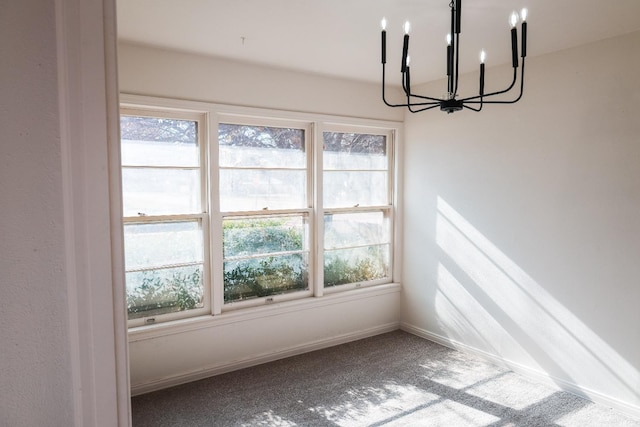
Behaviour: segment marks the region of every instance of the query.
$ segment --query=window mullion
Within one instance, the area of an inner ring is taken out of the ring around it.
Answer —
[[[218,315],[222,313],[222,309],[224,302],[224,295],[223,250],[222,246],[223,236],[223,230],[222,225],[223,217],[220,213],[219,168],[219,143],[218,139],[219,131],[219,115],[210,112],[208,122],[210,131],[208,141],[209,141],[208,160],[208,176],[210,185],[209,192],[209,206],[211,214],[210,219],[211,224],[209,237],[211,242],[211,253],[210,257],[211,271],[211,279],[210,283],[212,288],[211,298],[212,310],[212,315]]]
[[[313,135],[314,139],[313,162],[314,199],[315,203],[315,220],[314,235],[315,235],[313,260],[315,268],[313,292],[315,297],[320,297],[324,295],[324,216],[323,189],[323,175],[324,171],[323,164],[323,131],[322,126],[315,126]]]

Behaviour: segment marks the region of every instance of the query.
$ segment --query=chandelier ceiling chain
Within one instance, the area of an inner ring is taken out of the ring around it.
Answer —
[[[480,54],[480,70],[478,95],[457,99],[459,72],[459,40],[461,29],[461,22],[462,0],[451,0],[449,6],[451,10],[451,30],[447,37],[447,55],[446,60],[447,94],[444,99],[412,93],[411,86],[409,43],[410,24],[407,20],[403,26],[404,32],[401,67],[402,88],[406,97],[406,103],[393,104],[387,101],[385,95],[386,37],[386,19],[382,18],[381,49],[382,75],[382,97],[385,104],[390,107],[407,107],[410,112],[415,113],[438,107],[449,114],[463,109],[467,109],[477,112],[481,111],[485,104],[512,104],[518,102],[522,97],[524,86],[524,74],[527,39],[527,9],[522,9],[520,16],[514,11],[510,17],[513,77],[512,82],[506,89],[485,94],[484,86],[485,80],[485,63],[486,55],[483,49]],[[518,79],[517,69],[521,68],[519,96],[512,100],[487,100],[486,98],[504,94],[514,88]],[[521,27],[522,36],[521,45],[521,53],[522,63],[520,67],[518,55],[517,25],[519,18],[522,22]]]

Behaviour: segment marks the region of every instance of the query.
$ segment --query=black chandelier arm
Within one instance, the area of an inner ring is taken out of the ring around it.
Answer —
[[[424,103],[419,103],[421,104],[414,103],[411,105],[422,105],[439,104],[441,101],[441,99],[427,96],[410,93],[407,93],[408,97],[411,97],[430,101],[432,102]]]
[[[523,94],[524,82],[524,78],[525,58],[522,58],[522,64],[520,84],[520,92],[517,98],[513,100],[499,101],[501,100],[495,101],[479,101],[467,100],[472,98],[465,99],[463,102],[473,104],[513,104],[517,102],[522,98]],[[499,94],[507,91],[502,91],[493,94],[485,95],[485,97],[490,95]],[[473,99],[482,98],[478,96],[477,97],[473,97]]]
[[[435,103],[440,103],[441,99],[428,96],[415,94],[411,93],[410,86],[410,67],[406,67],[406,71],[402,73],[402,83],[403,89],[408,99],[408,104],[415,105],[432,105]],[[418,98],[424,100],[433,101],[430,103],[411,103],[408,98],[411,97]]]
[[[434,108],[440,105],[440,100],[436,100],[429,102],[411,102],[411,97],[423,98],[418,95],[413,95],[407,92],[407,108],[413,113],[417,113],[421,111],[427,110],[431,108]],[[423,108],[414,111],[411,107],[426,107],[427,108]]]
[[[433,101],[429,103],[424,103],[424,105],[436,103],[438,103],[442,100],[440,99],[427,96],[410,93],[407,94],[407,95],[414,98],[417,98],[430,101]]]
[[[437,101],[423,102],[410,102],[406,105],[411,106],[436,106],[440,105],[441,100],[435,100]],[[413,96],[415,95],[410,95]]]
[[[406,106],[410,108],[410,107],[415,106],[434,105],[439,104],[440,100],[426,96],[419,95],[411,93],[410,88],[410,67],[407,66],[405,72],[402,73],[403,78],[402,79],[403,89],[407,97],[407,102]],[[411,97],[428,100],[432,102],[411,102]]]
[[[440,105],[441,100],[424,96],[416,95],[408,93],[407,94],[407,104],[404,104],[408,107],[423,106],[436,106]],[[430,101],[428,102],[411,102],[411,101],[412,96],[413,98],[426,99]]]
[[[382,97],[383,101],[387,106],[392,107],[400,107],[423,106],[438,106],[440,101],[440,100],[434,98],[424,97],[412,94],[409,96],[422,98],[431,100],[432,102],[416,103],[418,102],[411,103],[408,97],[408,102],[400,104],[392,104],[386,100],[385,91],[385,67],[383,63],[383,68],[382,77],[383,81],[382,88]]]
[[[479,112],[481,111],[484,104],[484,103],[481,99],[480,103],[480,107],[478,108],[474,108],[463,104],[463,108],[465,108],[471,110],[475,112]]]
[[[440,106],[440,104],[438,102],[437,104],[428,106],[428,107],[423,108],[416,110],[412,110],[409,105],[408,107],[408,110],[412,113],[416,113],[432,109]]]
[[[440,100],[428,102],[411,102],[408,96],[407,98],[407,102],[406,106],[409,107],[414,107],[431,106],[435,107],[439,106],[441,102]]]
[[[486,93],[482,95],[477,95],[468,97],[461,99],[462,102],[481,103],[475,100],[483,97],[487,98],[488,97],[503,94],[508,92],[514,87],[517,80],[517,68],[514,68],[513,78],[511,83],[506,89],[489,93]],[[522,78],[524,75],[524,65],[522,68]],[[484,101],[486,103],[490,101]]]
[[[405,107],[408,105],[404,104],[392,104],[387,101],[385,95],[385,65],[383,62],[382,69],[382,97],[383,101],[387,106],[392,107]]]

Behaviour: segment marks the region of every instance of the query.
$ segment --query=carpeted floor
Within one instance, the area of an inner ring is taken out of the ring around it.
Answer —
[[[398,331],[218,376],[165,390],[134,397],[132,401],[134,427],[195,426],[426,426],[434,427],[485,426],[640,427],[640,422],[613,410],[593,403],[566,392],[561,392],[539,384],[476,357],[461,353],[401,331]]]

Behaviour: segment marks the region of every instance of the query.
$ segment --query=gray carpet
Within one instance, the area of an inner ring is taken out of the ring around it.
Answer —
[[[461,353],[401,331],[397,331],[282,360],[139,396],[132,398],[133,427],[190,426],[429,426],[502,426],[623,427],[640,426],[639,422],[611,409],[593,403],[566,392],[561,392],[539,384],[476,357]]]

